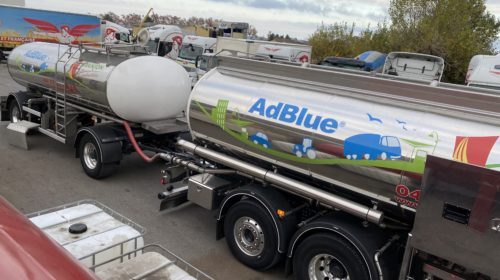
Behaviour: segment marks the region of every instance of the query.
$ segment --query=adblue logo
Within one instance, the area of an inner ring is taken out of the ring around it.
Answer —
[[[257,113],[262,116],[267,118],[276,120],[287,123],[298,125],[308,129],[319,130],[325,133],[334,133],[338,128],[338,122],[334,119],[325,117],[311,113],[308,108],[280,102],[278,104],[268,105],[265,98],[260,98],[252,105],[248,111],[250,113]]]

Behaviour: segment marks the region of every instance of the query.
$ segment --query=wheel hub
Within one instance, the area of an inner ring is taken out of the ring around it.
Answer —
[[[350,278],[348,273],[345,267],[342,262],[341,262],[333,256],[328,254],[319,254],[312,258],[309,264],[309,278],[312,280],[349,280]]]
[[[95,169],[97,166],[97,150],[94,144],[92,143],[86,143],[84,147],[83,157],[84,159],[85,165],[90,169]]]
[[[264,248],[265,242],[264,234],[261,227],[257,222],[257,221],[249,217],[241,217],[235,222],[233,232],[236,243],[241,251],[249,256],[257,256],[261,254]]]

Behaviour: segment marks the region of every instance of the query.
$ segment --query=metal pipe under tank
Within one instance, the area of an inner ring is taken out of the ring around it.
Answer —
[[[231,168],[241,171],[264,181],[274,184],[287,191],[310,198],[314,199],[323,204],[331,206],[339,209],[363,219],[376,224],[380,224],[384,217],[383,212],[370,208],[366,206],[349,200],[295,180],[291,179],[279,174],[228,156],[200,146],[185,140],[178,140],[177,145],[189,152],[219,163]],[[173,155],[163,154],[162,157],[167,160],[171,160],[176,157]],[[191,164],[181,164],[189,168]]]

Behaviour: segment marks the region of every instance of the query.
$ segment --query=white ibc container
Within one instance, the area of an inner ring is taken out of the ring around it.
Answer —
[[[72,204],[46,210],[28,215],[31,221],[83,263],[87,267],[91,267],[97,264],[101,264],[107,261],[144,246],[143,234],[145,229],[103,205],[96,202],[87,200],[78,202]],[[77,233],[70,233],[70,227],[74,232],[75,224],[82,224],[86,226],[86,230],[82,230],[82,225]],[[119,259],[106,265],[99,266],[99,269],[106,269],[107,267],[119,262]]]
[[[125,262],[103,270],[99,270],[96,274],[101,280],[130,279],[140,279],[148,277],[155,279],[184,280],[194,280],[196,279],[180,268],[173,262],[164,256],[156,252],[147,252],[142,255]]]

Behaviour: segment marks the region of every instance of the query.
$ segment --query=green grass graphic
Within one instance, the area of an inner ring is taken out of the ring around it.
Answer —
[[[425,158],[415,158],[412,162],[393,160],[352,160],[340,158],[330,159],[318,159],[300,158],[291,154],[263,147],[262,145],[256,144],[249,140],[246,135],[221,127],[223,130],[234,138],[248,146],[250,146],[264,153],[284,159],[306,164],[323,165],[334,165],[341,164],[357,166],[364,166],[375,167],[398,170],[416,173],[423,174],[425,165]],[[195,101],[200,110],[208,117],[212,120],[213,123],[219,125],[217,117],[215,113],[209,114],[208,111],[199,102]],[[227,104],[225,104],[226,108],[227,111]]]

